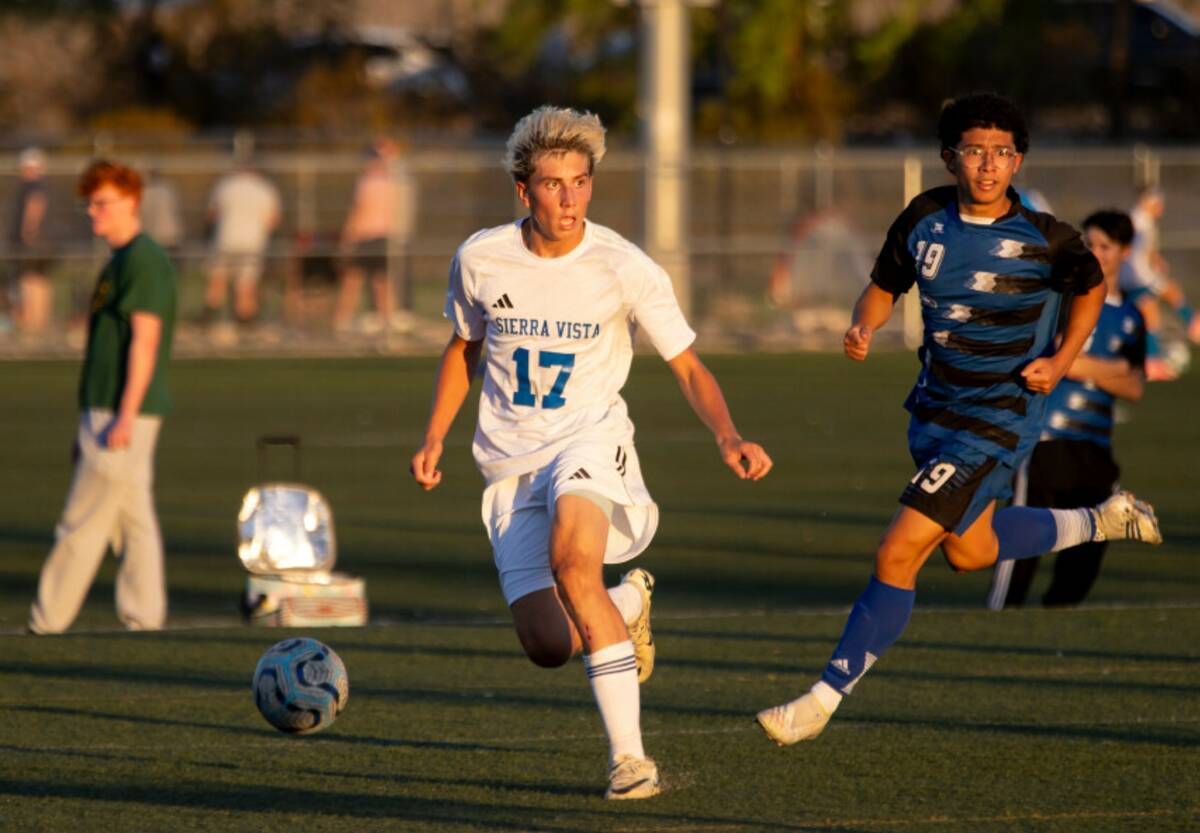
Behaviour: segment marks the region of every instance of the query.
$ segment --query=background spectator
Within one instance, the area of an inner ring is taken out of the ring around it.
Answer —
[[[234,313],[240,323],[252,323],[259,314],[258,289],[270,236],[279,223],[281,216],[279,193],[275,185],[262,175],[249,160],[243,160],[236,170],[217,182],[210,198],[209,219],[215,224],[213,258],[206,294],[206,317],[214,321],[220,317],[226,302],[228,284],[232,280],[234,292]]]

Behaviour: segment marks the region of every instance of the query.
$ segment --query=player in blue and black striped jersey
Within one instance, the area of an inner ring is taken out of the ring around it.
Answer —
[[[1128,214],[1110,209],[1091,214],[1083,223],[1085,241],[1103,268],[1107,296],[1096,327],[1065,377],[1048,397],[1040,441],[1017,476],[1017,496],[1027,506],[1068,507],[1093,504],[1105,500],[1115,489],[1120,472],[1110,447],[1116,400],[1140,400],[1144,388],[1147,335],[1143,318],[1132,298],[1121,297],[1120,272],[1129,255],[1135,229]],[[1108,541],[1089,541],[1057,554],[1053,579],[1043,598],[1043,605],[1054,606],[1077,604],[1084,599],[1097,578]],[[1035,574],[1039,558],[997,562],[987,605],[994,609],[1023,605]]]
[[[904,406],[912,414],[907,438],[918,471],[900,497],[901,505],[877,548],[874,575],[854,605],[841,638],[820,680],[802,697],[759,713],[758,722],[781,746],[818,736],[843,697],[905,629],[913,606],[917,573],[938,545],[953,568],[964,572],[992,566],[997,560],[1024,558],[1094,540],[1131,537],[1156,543],[1161,540],[1151,507],[1124,492],[1097,507],[1061,510],[1023,507],[996,508],[997,500],[1009,497],[1014,470],[1037,442],[1047,397],[1070,367],[1096,323],[1105,297],[1100,265],[1072,227],[1023,206],[1010,184],[1028,147],[1028,135],[1022,115],[1008,99],[981,92],[948,103],[938,121],[941,156],[955,183],[917,196],[892,225],[844,339],[845,355],[859,361],[866,359],[874,332],[888,320],[896,300],[915,285],[919,288],[924,324],[921,372]],[[1056,342],[1060,305],[1071,298],[1064,328]]]

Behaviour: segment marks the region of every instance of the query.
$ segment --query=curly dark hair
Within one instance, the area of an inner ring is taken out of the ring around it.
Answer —
[[[1028,130],[1023,116],[1017,106],[1009,99],[993,92],[975,92],[950,100],[944,104],[939,117],[937,131],[942,148],[951,148],[957,146],[964,132],[976,127],[989,127],[1011,132],[1017,152],[1024,154],[1027,150],[1029,142]]]

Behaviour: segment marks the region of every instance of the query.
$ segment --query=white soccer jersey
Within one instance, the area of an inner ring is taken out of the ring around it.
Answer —
[[[634,329],[640,325],[661,357],[669,361],[689,347],[696,337],[680,310],[667,273],[638,248],[610,229],[588,221],[580,245],[560,258],[540,258],[525,248],[519,222],[478,232],[461,245],[452,263],[445,312],[459,337],[471,341],[486,339],[486,369],[473,448],[475,460],[488,483],[541,468],[574,439],[611,441],[614,445],[631,442],[634,430],[620,393],[632,363]]]
[[[1164,277],[1154,265],[1153,256],[1159,249],[1159,232],[1157,222],[1146,210],[1136,207],[1129,212],[1135,233],[1131,246],[1130,256],[1125,263],[1129,263],[1132,268],[1132,274],[1127,278],[1123,273],[1122,280],[1130,280],[1130,288],[1147,288],[1157,293],[1162,291]]]

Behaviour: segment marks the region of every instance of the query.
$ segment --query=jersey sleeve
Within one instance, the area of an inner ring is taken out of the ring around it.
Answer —
[[[130,315],[135,312],[145,312],[164,318],[170,317],[175,303],[174,281],[174,268],[164,252],[155,248],[141,247],[131,252],[123,268],[124,273],[122,283],[125,289],[117,306],[123,314]]]
[[[1065,294],[1084,294],[1103,281],[1103,273],[1097,260],[1085,246],[1079,232],[1066,223],[1055,221],[1048,231],[1051,256],[1050,286],[1057,292]]]
[[[443,315],[452,322],[456,335],[467,341],[480,341],[485,337],[487,321],[484,313],[472,295],[469,278],[464,272],[459,254],[451,262],[447,295]]]
[[[906,293],[915,282],[916,268],[914,259],[908,245],[908,239],[913,227],[909,209],[899,215],[888,230],[885,240],[870,276],[872,282],[889,293],[897,296]]]
[[[632,316],[636,324],[644,330],[655,349],[664,360],[669,361],[683,352],[695,341],[696,334],[688,324],[677,301],[669,276],[660,266],[646,258],[645,268],[640,270],[632,306]]]

